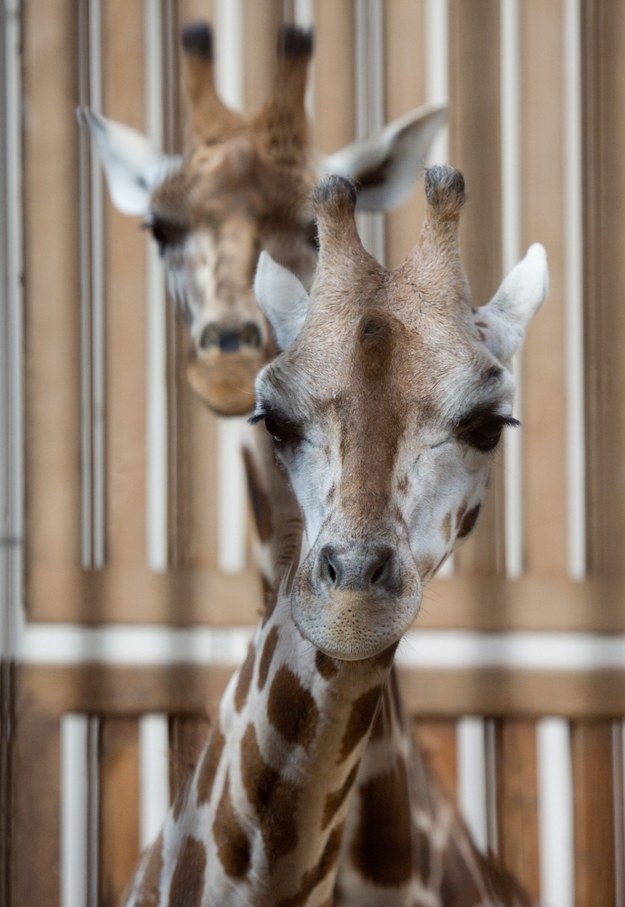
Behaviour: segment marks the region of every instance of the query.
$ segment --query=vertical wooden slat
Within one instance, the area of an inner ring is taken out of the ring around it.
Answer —
[[[133,719],[111,719],[102,721],[100,725],[99,750],[99,904],[103,907],[116,907],[131,875],[139,854],[139,762],[137,721]]]
[[[59,723],[57,718],[22,709],[18,711],[14,740],[14,832],[11,843],[13,868],[12,893],[14,907],[39,904],[54,907],[60,904],[60,776],[61,772]]]
[[[574,722],[571,728],[571,747],[574,797],[575,907],[607,907],[615,903],[614,801],[612,753],[612,727],[609,721],[588,723]]]
[[[414,723],[414,733],[418,744],[422,749],[440,782],[443,790],[447,796],[456,799],[458,791],[458,773],[456,723],[451,720],[425,720],[417,718]]]
[[[24,138],[24,188],[25,294],[28,316],[25,320],[27,411],[26,479],[27,483],[28,565],[79,565],[81,545],[80,504],[80,408],[79,349],[78,197],[78,134],[74,112],[78,101],[76,59],[76,12],[73,0],[52,0],[47,4],[25,3],[23,13],[25,119]],[[39,573],[29,568],[29,606],[35,614],[39,598],[47,591],[38,584]]]
[[[107,467],[107,553],[109,561],[119,564],[144,564],[146,551],[145,524],[146,498],[146,331],[147,319],[145,309],[146,287],[145,269],[146,241],[137,218],[130,218],[115,211],[109,205],[105,222],[106,269],[105,306],[107,325],[106,335]],[[145,69],[143,5],[114,0],[102,6],[104,111],[107,116],[144,130],[144,73]]]
[[[564,420],[566,388],[565,384],[563,270],[563,179],[553,177],[563,171],[562,102],[562,11],[560,2],[549,3],[548,8],[538,0],[521,3],[522,110],[522,142],[523,230],[524,250],[532,241],[540,241],[547,247],[549,261],[550,289],[548,302],[529,331],[523,354],[523,408],[521,414],[524,436],[524,545],[527,569],[564,573],[566,569],[566,472],[563,468],[566,441]]]
[[[499,0],[482,0],[478,17],[473,6],[460,0],[449,0],[450,96],[450,161],[464,173],[469,201],[462,218],[461,239],[464,259],[475,306],[487,302],[499,284],[501,277],[501,204],[500,113],[500,29]],[[492,573],[501,565],[501,514],[497,499],[501,478],[501,459],[498,459],[494,470],[492,488],[474,534],[458,552],[457,563],[464,569]]]
[[[331,153],[354,139],[355,126],[355,80],[354,61],[355,21],[353,3],[337,3],[333,0],[315,0],[314,9],[315,20],[314,113],[314,147],[325,153]]]
[[[192,775],[200,755],[208,739],[210,724],[209,720],[204,716],[175,715],[171,717],[169,723],[170,751],[170,788],[173,801],[179,792],[189,780]]]
[[[625,173],[622,150],[625,145],[625,122],[621,114],[625,104],[625,18],[616,6],[592,0],[582,3],[583,77],[585,247],[585,310],[587,418],[587,472],[588,484],[587,517],[588,565],[591,570],[622,574],[624,567],[622,538],[625,521],[625,473],[622,468],[625,455],[625,422],[619,415],[625,395],[625,358],[622,354],[622,339],[625,335],[625,310],[621,303],[622,290],[625,280],[625,258],[622,251],[625,243]]]
[[[507,869],[517,876],[534,898],[538,899],[540,891],[538,836],[536,739],[535,724],[529,721],[505,719],[497,722],[495,732],[495,756],[497,835],[499,856]]]
[[[385,42],[386,77],[386,123],[426,102],[425,68],[425,13],[423,0],[393,0],[386,17]],[[387,264],[392,267],[403,260],[416,242],[423,218],[424,211],[423,184],[419,184],[411,198],[396,211],[389,214],[386,220],[386,240]]]

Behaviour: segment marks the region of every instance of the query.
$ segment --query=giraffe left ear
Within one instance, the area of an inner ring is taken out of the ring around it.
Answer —
[[[484,341],[489,349],[501,363],[505,363],[509,361],[522,343],[527,325],[543,303],[547,295],[549,282],[547,260],[545,248],[540,243],[534,243],[528,250],[525,256],[509,273],[504,279],[495,295],[487,305],[477,309],[475,318],[479,327],[483,329]]]
[[[258,301],[272,328],[279,349],[284,350],[292,344],[299,333],[305,320],[309,299],[308,294],[298,278],[290,271],[275,261],[267,252],[263,250],[259,257],[254,283],[254,292]]]

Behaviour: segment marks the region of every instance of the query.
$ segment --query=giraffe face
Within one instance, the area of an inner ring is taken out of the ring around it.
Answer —
[[[471,307],[456,247],[457,222],[464,192],[451,167],[429,177],[428,193],[436,195],[417,249],[401,268],[388,272],[366,254],[357,237],[349,188],[334,179],[317,193],[321,249],[319,266],[304,322],[290,345],[256,380],[256,414],[273,437],[277,455],[287,472],[304,517],[308,550],[293,581],[292,608],[299,629],[316,646],[333,657],[356,660],[373,656],[396,642],[412,623],[419,609],[423,585],[473,527],[486,492],[494,454],[504,427],[512,422],[514,383],[502,342],[523,326],[520,309],[503,314],[504,328],[495,317],[506,308],[498,297],[476,315]],[[271,302],[279,272],[261,260],[256,283],[258,295],[270,318],[276,318]],[[534,310],[545,295],[544,254],[530,261]],[[510,303],[509,281],[501,287]],[[306,306],[303,289],[298,305]]]

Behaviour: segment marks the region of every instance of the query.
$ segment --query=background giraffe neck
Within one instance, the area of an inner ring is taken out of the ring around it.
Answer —
[[[221,701],[218,721],[192,780],[170,812],[163,833],[145,861],[126,906],[193,903],[203,907],[324,905],[332,900],[343,825],[351,791],[389,671],[395,649],[367,662],[349,663],[334,661],[315,650],[301,635],[292,621],[289,596],[282,594],[257,631],[244,664],[233,677]]]

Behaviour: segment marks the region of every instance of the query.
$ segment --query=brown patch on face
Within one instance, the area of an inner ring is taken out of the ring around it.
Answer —
[[[277,860],[295,849],[298,842],[298,832],[295,818],[301,791],[298,786],[281,778],[279,773],[266,764],[260,751],[254,727],[250,722],[245,732],[241,747],[241,770],[244,787],[248,798],[257,815],[270,871],[272,871]]]
[[[206,854],[204,845],[188,835],[185,839],[178,857],[171,882],[169,896],[169,907],[179,907],[183,904],[187,907],[200,907],[202,899],[206,866]]]
[[[397,886],[405,883],[412,877],[411,826],[407,772],[403,759],[398,758],[393,769],[371,779],[359,788],[361,804],[360,825],[352,845],[352,857],[355,865],[366,880],[379,885]]]
[[[338,668],[335,660],[321,651],[322,650],[317,650],[315,657],[315,664],[318,671],[325,680],[330,680],[337,674]]]
[[[246,477],[249,496],[251,502],[257,533],[260,541],[265,544],[272,538],[274,529],[273,525],[271,507],[269,499],[258,472],[256,464],[249,449],[243,448],[242,452]]]
[[[233,805],[230,793],[230,779],[228,774],[225,781],[223,792],[217,810],[212,829],[217,848],[218,856],[226,874],[233,878],[242,879],[246,877],[250,864],[250,843],[244,830],[240,824]],[[187,902],[182,901],[172,903],[181,904]]]
[[[332,792],[327,795],[324,809],[322,824],[322,830],[326,829],[334,817],[345,801],[351,791],[357,775],[359,764],[356,764],[351,770],[342,786],[337,790]]]
[[[364,372],[368,377],[376,379],[386,372],[391,361],[393,350],[393,338],[391,321],[385,313],[373,311],[364,315],[359,324],[357,339],[357,354]]]
[[[253,643],[250,643],[245,661],[241,667],[234,696],[234,701],[237,712],[241,712],[247,701],[253,673],[255,660],[255,648]]]
[[[159,903],[159,890],[162,870],[163,868],[163,836],[161,832],[151,848],[150,855],[141,880],[142,890],[138,900],[135,903],[137,907],[153,907]],[[121,903],[126,903],[128,891],[123,899]]]
[[[288,741],[307,748],[315,737],[319,715],[319,711],[313,696],[303,687],[296,674],[284,665],[276,671],[270,690],[267,711],[269,720],[275,729]]]
[[[339,757],[339,763],[349,756],[357,745],[368,732],[379,704],[383,687],[379,686],[371,689],[360,696],[353,704],[342,741]]]
[[[211,739],[203,756],[198,778],[197,787],[197,797],[199,805],[208,802],[212,791],[216,774],[222,755],[225,743],[224,737],[219,727],[215,726],[213,730]]]
[[[336,493],[336,486],[334,483],[330,488],[326,496],[326,504],[330,505],[333,501],[335,497]]]
[[[464,513],[461,519],[457,536],[460,539],[464,538],[471,532],[475,525],[482,505],[478,504],[469,511]]]
[[[405,475],[399,479],[397,483],[397,489],[400,494],[406,494],[409,488],[409,479],[407,475]]]
[[[275,650],[277,645],[279,634],[279,628],[275,625],[270,631],[264,645],[259,665],[258,680],[258,685],[259,691],[263,689],[265,685]]]
[[[452,528],[452,516],[450,511],[445,516],[442,526],[442,530],[443,538],[447,544],[451,540]]]

